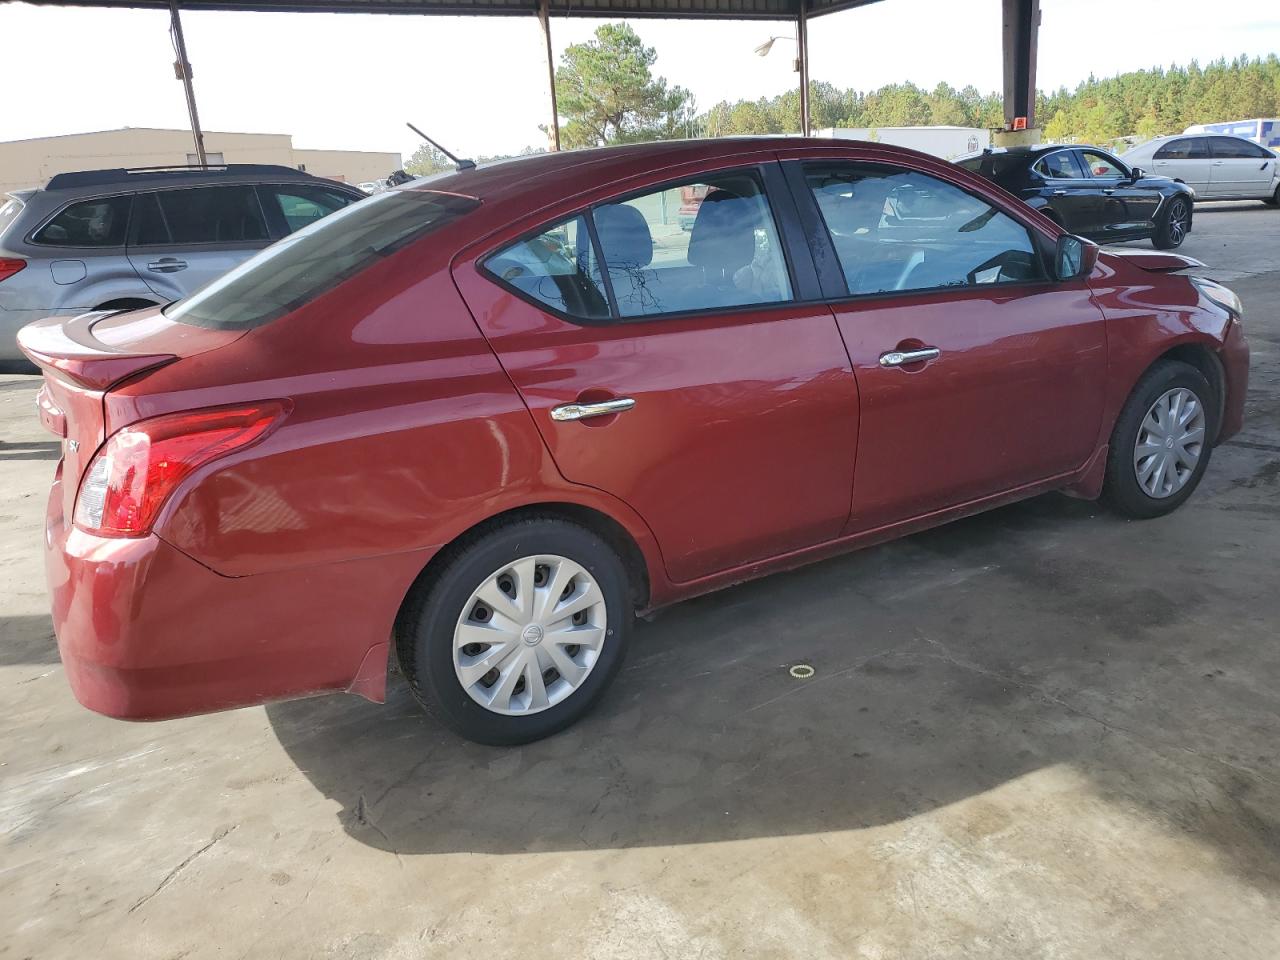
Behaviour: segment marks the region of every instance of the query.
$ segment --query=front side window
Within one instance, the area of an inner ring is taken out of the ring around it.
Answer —
[[[609,306],[584,217],[579,216],[552,226],[535,236],[505,247],[485,261],[484,268],[498,279],[555,310],[581,319],[604,320],[610,316]]]
[[[1060,151],[1047,155],[1037,162],[1034,169],[1042,175],[1051,179],[1080,179],[1082,175],[1070,151]]]
[[[140,194],[138,210],[139,222],[134,243],[140,246],[174,244],[211,244],[267,241],[269,237],[262,211],[255,189],[247,184],[157,191],[150,194]]]
[[[127,195],[82,201],[71,205],[62,211],[36,233],[32,238],[35,243],[73,247],[112,247],[124,245],[129,216],[131,198]]]
[[[844,164],[830,167],[806,166],[806,179],[820,209],[851,295],[1023,282],[1044,279],[1044,268],[1027,228],[986,201],[940,179],[915,171],[889,166]]]
[[[289,233],[295,232],[354,202],[356,198],[327,188],[305,184],[285,186],[273,186],[262,188],[269,199],[265,201],[277,205],[285,221]]]
[[[1126,172],[1119,166],[1118,162],[1097,151],[1081,151],[1081,156],[1087,169],[1093,178],[1120,178],[1126,176]]]
[[[1260,159],[1264,158],[1273,159],[1270,153],[1257,145],[1247,141],[1233,137],[1223,136],[1210,137],[1210,148],[1214,158],[1231,159]]]
[[[419,190],[397,190],[380,194],[362,203],[352,205],[272,245],[164,312],[170,319],[217,329],[244,329],[264,324],[298,307],[414,241],[475,209],[481,202],[473,198]]]
[[[1166,159],[1207,159],[1209,155],[1205,138],[1181,138],[1165,144],[1158,148],[1154,154],[1153,159],[1161,160]]]
[[[624,318],[782,302],[791,299],[791,284],[772,215],[759,181],[749,173],[734,173],[681,184],[593,208],[592,212],[601,252],[620,316]]]

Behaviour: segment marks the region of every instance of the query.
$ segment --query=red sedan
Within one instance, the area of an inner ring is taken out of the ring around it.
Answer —
[[[636,612],[1055,489],[1106,501],[1133,518],[1163,515],[1186,501],[1202,478],[1214,445],[1240,430],[1249,361],[1238,298],[1217,283],[1182,272],[1202,265],[1179,255],[1101,253],[974,174],[914,152],[872,144],[760,139],[657,144],[531,157],[416,183],[365,200],[287,238],[188,299],[162,309],[42,321],[21,331],[22,348],[45,372],[39,415],[65,445],[48,506],[46,557],[58,645],[74,693],[88,708],[120,718],[164,718],[328,691],[350,691],[381,702],[395,661],[426,708],[463,735],[489,743],[519,743],[552,734],[584,715],[619,671]],[[703,196],[689,230],[679,223],[683,196]]]

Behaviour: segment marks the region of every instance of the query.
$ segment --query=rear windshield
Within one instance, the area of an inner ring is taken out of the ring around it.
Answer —
[[[0,195],[0,236],[2,236],[24,208],[24,204],[22,200],[16,197]]]
[[[442,193],[414,190],[396,190],[374,196],[343,209],[279,241],[190,296],[164,310],[167,317],[190,324],[217,329],[245,329],[262,325],[304,304],[386,256],[479,206],[479,200]]]
[[[956,164],[967,170],[977,173],[990,179],[996,179],[1019,167],[1025,161],[1020,155],[1008,154],[982,153],[978,155],[956,160]]]

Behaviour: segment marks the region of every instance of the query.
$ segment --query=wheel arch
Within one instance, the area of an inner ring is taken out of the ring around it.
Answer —
[[[110,310],[116,311],[142,309],[157,306],[156,301],[138,297],[130,297],[126,296],[110,299],[99,304],[92,309],[99,311]]]
[[[1158,356],[1148,367],[1143,370],[1135,384],[1155,365],[1166,360],[1181,361],[1198,369],[1205,377],[1214,391],[1217,405],[1216,429],[1220,430],[1226,399],[1226,379],[1223,364],[1216,352],[1209,344],[1197,341],[1178,343]],[[1215,433],[1214,442],[1218,439]]]
[[[427,590],[445,567],[471,544],[491,531],[513,521],[534,518],[559,519],[584,527],[597,535],[617,553],[627,572],[635,611],[643,611],[650,605],[652,586],[649,563],[642,548],[630,531],[618,520],[601,510],[573,502],[552,500],[521,505],[490,516],[472,525],[458,534],[435,553],[407,589],[396,614],[392,648],[392,657],[404,669],[408,630],[402,628],[403,619],[412,607],[415,598]]]

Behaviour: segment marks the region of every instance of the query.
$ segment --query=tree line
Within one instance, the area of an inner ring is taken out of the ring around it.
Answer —
[[[794,133],[800,130],[799,90],[754,100],[723,101],[700,113],[692,92],[652,73],[658,56],[627,23],[601,25],[591,40],[568,46],[554,75],[564,148],[574,148],[663,139]],[[1186,66],[1154,67],[1100,79],[1091,75],[1073,89],[1037,93],[1036,117],[1047,141],[1103,143],[1124,136],[1150,137],[1180,132],[1191,124],[1280,115],[1280,58],[1274,53],[1262,58],[1217,59],[1201,67],[1195,60]],[[910,82],[887,85],[867,93],[819,81],[810,83],[810,120],[813,128],[948,125],[994,128],[1004,125],[1002,97],[997,92],[983,93],[970,84],[958,90],[945,82],[927,91]],[[405,166],[410,173],[423,174],[450,168],[448,161],[424,144]],[[540,152],[544,148],[528,147],[521,153]]]

